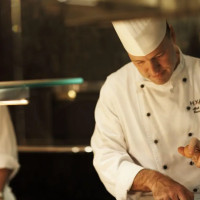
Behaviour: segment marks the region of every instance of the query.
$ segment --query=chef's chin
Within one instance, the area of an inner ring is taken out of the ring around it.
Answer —
[[[166,83],[170,80],[171,76],[171,74],[168,74],[164,73],[166,74],[161,74],[150,78],[150,82],[151,81],[156,84],[161,85],[165,84]]]

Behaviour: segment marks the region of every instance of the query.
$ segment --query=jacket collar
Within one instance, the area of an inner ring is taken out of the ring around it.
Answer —
[[[170,79],[164,84],[160,85],[156,84],[145,78],[137,71],[136,76],[137,83],[138,87],[141,87],[141,85],[144,85],[148,87],[152,87],[156,89],[173,89],[174,86],[179,79],[178,77],[179,77],[185,66],[184,59],[183,55],[180,49],[179,48],[180,61],[177,67],[173,73]]]

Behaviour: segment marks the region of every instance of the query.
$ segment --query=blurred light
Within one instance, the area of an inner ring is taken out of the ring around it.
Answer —
[[[68,97],[71,99],[75,99],[77,95],[76,93],[77,92],[73,90],[69,90],[68,93]]]
[[[12,31],[16,33],[19,33],[20,31],[20,27],[17,25],[13,25],[12,27]]]
[[[85,152],[89,153],[92,152],[92,147],[90,146],[86,146],[85,148]]]
[[[61,3],[66,2],[66,0],[59,0],[57,1]]]
[[[72,147],[71,151],[72,149],[72,152],[77,153],[81,150],[80,149],[79,147]]]
[[[26,105],[30,102],[29,101],[25,99],[21,99],[19,100],[10,100],[0,101],[0,106],[3,105]]]
[[[66,0],[66,2],[65,0],[66,4],[76,5],[83,6],[96,6],[98,4],[99,0]],[[59,0],[57,1],[61,1],[63,0]]]

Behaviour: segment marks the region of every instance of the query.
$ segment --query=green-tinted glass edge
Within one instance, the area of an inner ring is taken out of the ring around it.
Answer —
[[[83,78],[81,78],[77,77],[79,78],[74,78],[58,79],[52,79],[51,81],[51,79],[44,81],[41,80],[41,83],[40,81],[36,82],[35,83],[33,79],[33,83],[30,82],[28,83],[27,84],[25,80],[24,83],[16,84],[0,85],[0,89],[11,88],[21,88],[26,87],[33,88],[44,87],[48,87],[62,85],[76,84],[80,84],[84,82]],[[23,82],[22,80],[21,82]],[[12,84],[12,81],[11,82]]]

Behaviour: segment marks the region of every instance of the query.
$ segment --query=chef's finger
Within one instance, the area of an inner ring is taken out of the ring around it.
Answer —
[[[173,200],[173,199],[169,197],[166,197],[162,199],[166,200]],[[159,198],[159,200],[160,200],[160,199]]]
[[[178,149],[182,155],[188,158],[191,158],[193,155],[190,154],[188,148],[190,146],[186,145],[188,146],[183,147],[183,151],[181,146],[179,149]]]
[[[198,155],[197,161],[195,165],[199,168],[200,168],[200,153],[199,152],[195,154],[199,154]]]
[[[200,153],[199,152],[195,152],[192,157],[192,161],[196,164],[194,165],[197,165],[200,155]]]
[[[182,193],[178,195],[178,199],[181,200],[193,200],[194,199],[194,195],[191,193]]]
[[[177,194],[174,195],[170,198],[173,200],[179,200],[179,198]]]
[[[188,149],[190,154],[194,154],[195,150],[195,149],[200,147],[199,140],[197,138],[193,137],[190,141]]]
[[[184,153],[184,147],[178,147],[178,151],[181,155],[185,156]]]
[[[190,200],[188,199],[182,195],[179,195],[178,198],[178,200]]]

